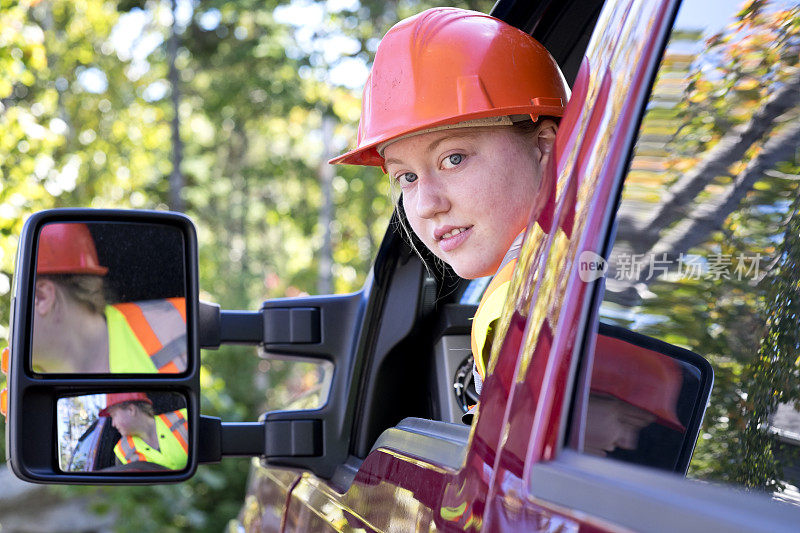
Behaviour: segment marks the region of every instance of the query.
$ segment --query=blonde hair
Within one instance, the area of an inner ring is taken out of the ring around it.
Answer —
[[[59,275],[52,275],[40,276],[40,279],[49,279],[62,288],[69,298],[82,305],[94,313],[99,314],[103,314],[105,310],[106,300],[104,281],[102,277],[94,275],[76,274],[61,274]]]
[[[115,405],[115,407],[125,408],[130,405],[137,407],[142,413],[151,417],[155,417],[153,406],[149,403],[141,400],[132,400],[123,402],[119,404]]]

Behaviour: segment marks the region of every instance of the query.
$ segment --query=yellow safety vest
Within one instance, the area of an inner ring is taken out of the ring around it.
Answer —
[[[187,343],[185,309],[185,301],[182,297],[169,299],[122,303],[106,307],[105,312],[109,336],[109,364],[111,373],[180,373],[187,368]]]
[[[188,455],[188,426],[186,418],[186,408],[175,411],[156,415],[155,420],[159,449],[155,450],[141,438],[137,436],[129,436],[121,438],[114,447],[114,453],[122,464],[138,461],[147,462],[158,464],[172,470],[180,470],[186,467]]]
[[[493,329],[496,322],[500,317],[508,294],[511,278],[520,253],[524,232],[521,232],[517,237],[503,259],[499,268],[482,297],[472,323],[471,334],[471,345],[475,367],[481,379],[485,381],[488,362],[491,353],[491,348],[493,337]]]

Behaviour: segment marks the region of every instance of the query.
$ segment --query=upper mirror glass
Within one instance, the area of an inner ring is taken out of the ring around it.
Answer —
[[[90,222],[86,223],[49,223],[41,228],[38,241],[33,310],[32,369],[41,373],[181,373],[187,369],[187,330],[186,325],[184,243],[182,233],[175,227],[145,223]]]
[[[57,403],[58,447],[59,468],[66,472],[148,472],[185,469],[188,458],[188,429],[186,402],[184,397],[176,393],[160,392],[117,392],[105,394],[95,394],[60,398]]]

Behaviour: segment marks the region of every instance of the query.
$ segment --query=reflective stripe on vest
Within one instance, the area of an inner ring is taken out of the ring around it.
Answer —
[[[130,462],[141,461],[146,461],[145,455],[137,451],[133,438],[134,437],[128,436],[120,439],[114,449],[115,453],[122,463],[126,464]]]
[[[184,371],[187,365],[187,343],[185,309],[185,301],[182,297],[169,299],[122,303],[111,306],[121,313],[158,372],[163,373],[178,373]]]
[[[477,311],[473,319],[471,331],[471,345],[475,367],[481,379],[485,380],[488,361],[491,354],[491,342],[487,343],[494,324],[500,317],[507,298],[511,279],[520,253],[524,232],[521,232],[515,239],[510,248],[504,257],[500,267],[482,297]]]
[[[123,465],[133,461],[141,461],[159,464],[170,469],[179,470],[185,467],[188,459],[188,426],[186,420],[186,408],[156,416],[155,420],[159,446],[158,450],[152,448],[144,440],[137,436],[129,436],[121,438],[114,447],[114,453]]]
[[[165,413],[158,416],[176,439],[186,453],[188,453],[188,425],[184,416],[178,410],[173,412]]]

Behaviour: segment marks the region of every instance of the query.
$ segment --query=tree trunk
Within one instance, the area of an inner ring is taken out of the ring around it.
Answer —
[[[629,254],[641,254],[647,258],[651,256],[660,261],[676,262],[681,254],[705,242],[713,231],[721,229],[730,213],[737,209],[741,202],[759,179],[780,162],[792,159],[800,143],[800,123],[790,123],[784,130],[767,140],[759,154],[751,160],[743,172],[722,192],[702,205],[697,206],[659,239],[650,248],[642,247],[647,241],[627,242],[622,253]],[[634,305],[641,301],[642,294],[658,276],[648,274],[645,267],[637,279],[622,281],[609,279],[607,285],[607,300],[623,305]],[[611,264],[616,263],[612,255]]]
[[[176,66],[176,59],[179,46],[179,38],[177,32],[177,22],[176,18],[177,0],[171,0],[171,11],[172,15],[171,32],[168,42],[168,53],[169,71],[168,75],[171,89],[171,98],[173,110],[173,115],[171,123],[172,135],[172,170],[169,181],[169,197],[168,202],[171,210],[181,212],[185,210],[182,194],[184,179],[180,169],[183,155],[183,147],[180,135],[180,125],[179,106],[180,100],[179,73]]]
[[[744,197],[764,174],[778,163],[792,158],[800,143],[800,123],[795,123],[790,125],[782,132],[769,139],[764,145],[761,153],[750,161],[745,170],[728,186],[726,191],[719,198],[699,207],[690,215],[660,239],[653,247],[651,252],[657,255],[664,253],[676,255],[682,251],[686,251],[704,242],[712,232],[721,228],[728,215],[737,208]]]
[[[773,127],[775,119],[800,102],[800,76],[795,76],[786,83],[752,118],[749,122],[733,129],[723,137],[694,170],[684,175],[671,186],[652,217],[639,225],[626,217],[619,220],[617,240],[629,241],[638,250],[649,250],[659,240],[659,235],[663,229],[682,218],[686,217],[695,199],[715,177],[727,174],[730,166],[741,159],[749,148],[756,142],[764,137]]]
[[[320,248],[317,290],[317,294],[331,294],[333,287],[332,266],[333,268],[331,225],[333,221],[334,212],[332,182],[335,174],[333,166],[326,162],[334,156],[332,138],[335,125],[335,118],[329,114],[325,114],[322,119],[322,128],[323,154],[322,161],[319,168],[319,176],[323,197],[323,201],[320,212],[319,223],[323,233],[322,238],[322,244]]]

